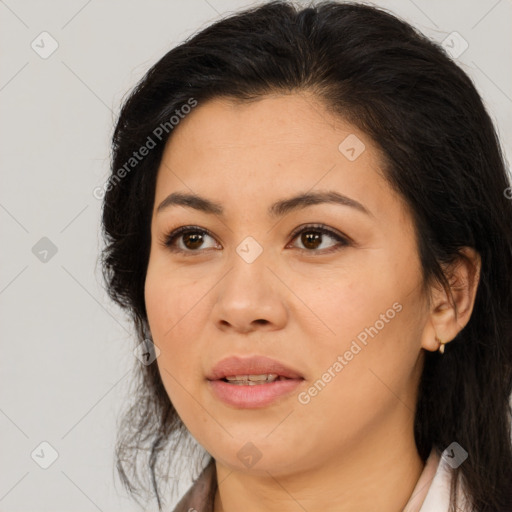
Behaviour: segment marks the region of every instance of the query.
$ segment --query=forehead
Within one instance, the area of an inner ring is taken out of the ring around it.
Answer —
[[[308,94],[285,94],[262,97],[256,101],[241,102],[226,98],[217,98],[198,105],[175,127],[166,145],[158,175],[155,205],[172,191],[190,192],[242,205],[249,199],[265,202],[318,188],[335,190],[368,205],[369,209],[377,213],[390,207],[390,202],[399,201],[382,176],[382,160],[380,151],[368,136],[339,116],[331,114],[316,98]]]
[[[326,110],[325,106],[309,93],[267,95],[252,101],[241,101],[225,97],[217,98],[201,103],[189,114],[184,118],[174,130],[167,145],[175,149],[179,145],[193,146],[197,157],[212,150],[228,148],[234,151],[244,150],[248,152],[262,146],[266,146],[268,157],[271,152],[278,153],[279,147],[284,145],[290,157],[298,153],[308,153],[308,149],[333,153],[337,156],[340,136],[352,134],[372,146],[371,141],[354,126]],[[368,148],[372,154],[375,148]]]

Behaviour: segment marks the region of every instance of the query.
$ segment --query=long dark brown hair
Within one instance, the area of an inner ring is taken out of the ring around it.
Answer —
[[[154,199],[156,175],[166,141],[173,134],[168,119],[192,99],[200,104],[219,95],[246,101],[274,92],[312,91],[332,111],[370,135],[385,156],[385,178],[409,205],[417,232],[419,253],[425,284],[439,283],[449,292],[449,277],[441,270],[460,258],[462,246],[474,247],[481,256],[482,268],[474,308],[468,324],[446,348],[445,354],[426,352],[413,431],[418,452],[424,461],[434,446],[441,452],[455,440],[470,454],[454,472],[452,491],[453,511],[457,486],[463,481],[474,510],[480,512],[512,510],[510,491],[512,487],[511,409],[509,400],[512,390],[512,210],[505,159],[493,124],[472,81],[441,47],[404,21],[382,9],[355,3],[324,2],[301,8],[288,2],[272,1],[223,18],[169,51],[150,69],[124,102],[113,136],[111,176],[105,187],[102,222],[106,244],[102,261],[109,293],[133,318],[139,343],[150,336],[144,299],[144,285],[150,249],[150,225]],[[189,437],[163,386],[156,364],[137,366],[133,401],[120,423],[116,448],[117,468],[123,482],[136,498],[143,490],[155,496],[161,509],[161,486],[170,478],[168,470],[181,460],[201,466],[205,455]],[[156,144],[142,160],[127,168],[132,155],[150,138]],[[157,126],[169,127],[155,133]]]

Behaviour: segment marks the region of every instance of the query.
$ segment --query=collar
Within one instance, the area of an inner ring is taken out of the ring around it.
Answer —
[[[440,456],[437,450],[433,448],[422,473],[407,505],[403,512],[449,512],[450,508],[450,491],[453,473],[452,467],[449,462],[453,457],[453,451],[447,447]],[[462,512],[471,510],[465,497],[465,493],[460,484],[457,493],[457,503],[458,509]]]

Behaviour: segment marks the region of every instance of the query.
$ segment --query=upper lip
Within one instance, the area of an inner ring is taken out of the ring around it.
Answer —
[[[218,380],[230,376],[256,375],[267,374],[275,374],[292,379],[304,378],[300,373],[281,362],[264,356],[252,356],[248,357],[230,356],[216,363],[207,377],[208,380]]]

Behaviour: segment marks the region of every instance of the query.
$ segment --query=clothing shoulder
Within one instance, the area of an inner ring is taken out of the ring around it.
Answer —
[[[440,456],[438,466],[427,493],[425,499],[419,512],[449,512],[450,508],[450,493],[452,480],[454,476],[454,468],[458,467],[462,462],[460,453],[459,455],[454,448],[449,447],[444,450]],[[466,500],[467,493],[463,487],[463,483],[459,483],[457,498],[457,504],[459,512],[470,512],[471,508],[467,499]]]
[[[216,489],[216,473],[214,460],[212,459],[205,468],[186,493],[181,499],[173,510],[173,512],[213,512],[213,500]]]

